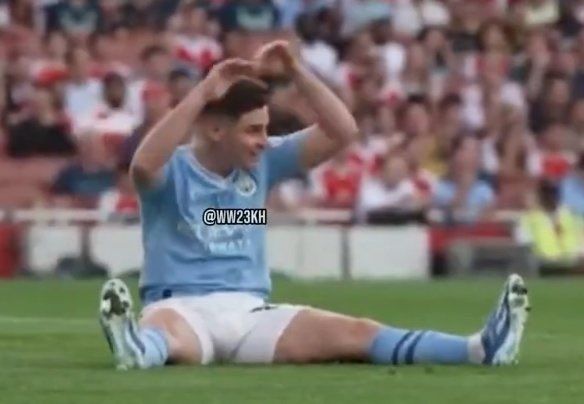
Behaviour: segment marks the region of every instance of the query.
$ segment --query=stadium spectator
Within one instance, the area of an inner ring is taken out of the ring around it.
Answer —
[[[410,177],[416,189],[417,193],[421,195],[422,198],[429,198],[434,193],[438,180],[438,176],[428,169],[424,168],[423,163],[426,153],[425,139],[421,137],[417,137],[408,139],[402,146],[403,152],[407,159],[410,172]]]
[[[516,230],[516,238],[520,243],[531,246],[534,254],[537,259],[542,271],[550,270],[554,272],[563,269],[574,269],[582,264],[584,256],[584,219],[578,216],[561,203],[560,191],[556,183],[549,181],[542,181],[536,189],[537,196],[535,205],[523,214]]]
[[[393,81],[399,79],[404,70],[406,58],[406,47],[401,42],[397,40],[394,34],[392,25],[391,18],[382,19],[380,18],[372,23],[370,29],[370,33],[385,67],[385,74],[388,80]]]
[[[85,206],[94,207],[100,195],[112,188],[115,184],[115,172],[104,164],[103,149],[94,146],[94,143],[88,138],[82,138],[78,143],[79,154],[70,164],[60,171],[52,187],[52,190],[56,196],[53,202],[59,205],[74,206]]]
[[[463,137],[457,139],[452,148],[452,158],[448,173],[440,180],[436,186],[433,198],[433,204],[445,213],[448,222],[461,223],[474,222],[488,219],[495,205],[495,195],[493,189],[485,182],[479,179],[479,150],[478,141],[470,137]]]
[[[532,28],[544,26],[550,26],[558,21],[560,12],[559,5],[557,0],[529,0],[526,2],[517,2],[522,5],[522,11],[526,27]]]
[[[126,137],[130,135],[140,122],[138,115],[127,108],[125,102],[127,95],[127,90],[126,83],[123,77],[115,73],[110,73],[104,77],[102,84],[103,88],[103,99],[99,106],[87,116],[80,119],[77,126],[73,129],[77,137],[85,137],[100,138],[102,142],[111,145],[115,151],[117,145],[119,145]]]
[[[516,109],[520,111],[525,111],[527,107],[521,87],[515,82],[509,79],[509,67],[503,55],[492,52],[482,54],[477,61],[477,82],[467,85],[462,92],[465,122],[468,126],[475,130],[485,126],[488,115],[492,113],[492,109],[504,107]]]
[[[8,122],[18,119],[19,115],[25,112],[31,101],[34,93],[34,85],[30,71],[31,58],[23,53],[17,53],[11,61],[7,61],[5,71],[6,71],[5,88],[6,105],[5,118]]]
[[[139,204],[129,174],[129,165],[121,165],[117,168],[116,177],[116,183],[115,188],[107,190],[100,196],[97,204],[97,208],[105,220],[114,220],[119,219],[130,220],[134,220],[138,217],[139,211]]]
[[[427,170],[435,175],[440,176],[446,172],[446,160],[449,144],[446,139],[438,138],[438,128],[432,125],[428,106],[425,99],[418,97],[411,97],[409,101],[405,104],[401,113],[401,127],[407,143],[414,143],[416,159],[415,164],[422,169]]]
[[[117,73],[125,77],[131,76],[133,72],[128,56],[133,54],[134,50],[127,49],[122,41],[118,41],[114,31],[104,33],[100,32],[96,33],[89,38],[87,42],[88,49],[93,57],[95,63],[92,69],[92,75],[101,78],[108,73]]]
[[[79,126],[79,120],[88,115],[98,107],[102,92],[102,84],[98,79],[91,76],[92,61],[89,52],[83,47],[77,46],[70,49],[68,55],[69,79],[65,85],[64,94],[65,109],[75,127]]]
[[[315,206],[323,208],[340,208],[351,209],[355,206],[365,165],[362,159],[350,149],[346,149],[345,151],[313,171],[310,177],[311,189],[310,191],[312,202]]]
[[[500,126],[496,132],[487,134],[482,141],[482,147],[481,154],[483,178],[487,180],[497,188],[498,196],[498,207],[505,209],[521,209],[525,207],[525,193],[539,177],[541,171],[538,146],[533,136],[529,131],[523,115],[512,111],[507,111],[505,121]]]
[[[72,156],[75,152],[76,147],[71,135],[69,122],[61,107],[56,91],[48,88],[38,86],[34,91],[30,105],[25,114],[21,115],[17,121],[13,121],[8,126],[6,144],[6,151],[9,156],[19,158],[35,156]]]
[[[174,57],[179,61],[189,67],[196,72],[201,73],[205,72],[215,63],[223,57],[223,50],[221,44],[213,35],[209,21],[211,16],[207,7],[198,2],[193,2],[181,8],[180,13],[178,13],[176,24],[177,33],[172,36],[170,40],[170,48]]]
[[[436,135],[441,145],[450,145],[457,138],[463,135],[468,135],[469,132],[464,124],[463,117],[463,106],[461,97],[458,94],[454,93],[446,95],[440,99],[436,106],[434,115],[432,118],[432,126],[436,131]]]
[[[569,105],[571,98],[570,84],[568,79],[564,76],[555,74],[550,74],[544,81],[539,96],[532,105],[530,112],[530,125],[534,132],[538,134],[551,124],[557,122],[565,122],[568,117],[569,109]]]
[[[584,152],[582,152],[574,168],[563,180],[560,187],[561,195],[561,203],[574,212],[584,217]]]
[[[326,3],[328,0],[323,1],[317,0],[311,2],[307,2],[303,0],[274,0],[275,5],[277,6],[281,21],[281,25],[283,29],[289,29],[293,30],[300,15],[307,11],[311,4],[312,3],[316,3],[316,7],[319,7],[322,3]]]
[[[361,31],[354,36],[348,39],[340,62],[335,75],[334,84],[337,87],[345,102],[354,109],[357,102],[355,92],[363,79],[367,77],[379,75],[382,61],[377,57],[374,44],[368,31]]]
[[[569,171],[575,160],[574,150],[569,149],[570,146],[568,129],[564,123],[550,123],[542,133],[542,138],[540,144],[540,152],[538,156],[538,170],[543,179],[555,181],[560,181]]]
[[[231,31],[235,30],[240,31],[256,32],[269,31],[276,29],[280,26],[281,21],[279,11],[272,0],[241,0],[235,2],[231,1],[227,1],[219,11],[219,16],[221,25],[224,31]]]
[[[173,70],[169,73],[168,80],[168,89],[170,93],[171,103],[172,106],[176,106],[188,93],[195,84],[198,78],[197,76],[196,76],[187,69],[178,68]]]
[[[329,82],[333,82],[338,62],[338,55],[336,49],[325,41],[321,33],[315,14],[303,14],[298,17],[296,28],[302,42],[300,47],[300,51],[302,58],[320,77]]]
[[[144,92],[146,87],[151,84],[158,84],[165,85],[172,68],[172,61],[170,53],[165,47],[158,45],[151,45],[144,48],[140,55],[140,60],[142,64],[142,68],[137,78],[129,83],[127,91],[127,96],[124,102],[127,110],[135,114],[137,120],[141,121],[144,117]]]
[[[362,222],[368,222],[372,216],[383,214],[406,215],[422,209],[426,201],[418,191],[410,177],[410,173],[407,160],[401,155],[389,153],[386,157],[380,175],[365,175],[361,183],[357,200],[356,213],[358,220]]]
[[[62,2],[57,13],[58,25],[62,29],[71,37],[83,41],[98,29],[101,19],[100,10],[95,3],[89,0],[67,0]]]
[[[30,66],[30,73],[35,84],[44,85],[46,86],[59,84],[68,77],[68,69],[66,59],[68,43],[66,37],[59,31],[50,32],[42,45],[46,51],[40,57],[34,58]]]
[[[119,164],[128,165],[131,160],[141,141],[148,131],[155,124],[168,112],[171,100],[170,95],[166,87],[158,83],[152,82],[147,85],[144,89],[143,94],[145,109],[145,116],[143,122],[134,131],[129,137],[125,139],[120,149]]]
[[[570,131],[572,135],[570,141],[570,149],[577,151],[584,151],[584,97],[574,102],[571,109],[570,118],[569,125],[570,123]]]

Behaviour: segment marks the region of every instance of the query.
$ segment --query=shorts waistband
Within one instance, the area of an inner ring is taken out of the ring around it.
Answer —
[[[177,286],[173,285],[165,286],[151,286],[143,286],[139,288],[139,295],[141,300],[144,305],[158,301],[174,297],[197,296],[203,296],[215,293],[237,292],[250,294],[265,300],[267,297],[267,293],[261,291],[240,289],[241,290],[215,289],[206,289],[193,285],[183,285]]]

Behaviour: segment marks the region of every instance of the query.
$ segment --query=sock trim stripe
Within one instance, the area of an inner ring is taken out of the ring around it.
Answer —
[[[137,345],[140,350],[142,354],[144,354],[146,350],[145,346],[138,336],[137,335],[133,325],[133,321],[129,321],[129,328],[128,326],[130,336],[135,344]]]
[[[413,364],[413,359],[415,351],[416,348],[421,339],[427,332],[428,331],[423,331],[418,334],[413,340],[411,344],[407,350],[405,358],[405,363],[409,365]]]
[[[392,359],[391,361],[393,365],[397,365],[398,363],[398,358],[399,352],[402,346],[409,337],[414,333],[413,331],[409,331],[403,336],[402,337],[396,345],[393,351],[392,355]]]

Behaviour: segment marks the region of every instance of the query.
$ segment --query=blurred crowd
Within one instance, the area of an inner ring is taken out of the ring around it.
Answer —
[[[130,159],[143,135],[200,80],[214,63],[229,56],[250,57],[261,44],[276,38],[290,39],[302,60],[344,100],[355,116],[361,129],[359,141],[333,160],[312,171],[308,176],[281,184],[269,198],[271,208],[290,212],[304,207],[352,209],[357,220],[366,221],[377,214],[425,220],[424,213],[434,208],[452,220],[467,222],[486,220],[499,210],[529,210],[541,203],[542,189],[557,196],[558,204],[584,216],[584,0],[175,0],[0,0],[0,205],[25,207],[40,204],[98,207],[108,214],[137,211],[137,204],[126,174]],[[292,132],[316,121],[293,85],[285,80],[273,80],[271,136]]]

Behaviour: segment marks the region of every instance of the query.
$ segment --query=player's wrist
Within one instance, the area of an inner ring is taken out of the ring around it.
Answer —
[[[215,93],[214,88],[214,83],[207,77],[200,81],[196,87],[194,93],[197,93],[204,103],[213,101],[215,97],[214,96]]]
[[[288,68],[288,72],[289,76],[293,79],[296,79],[302,76],[306,72],[305,68],[302,64],[298,59],[294,59],[290,64]]]

